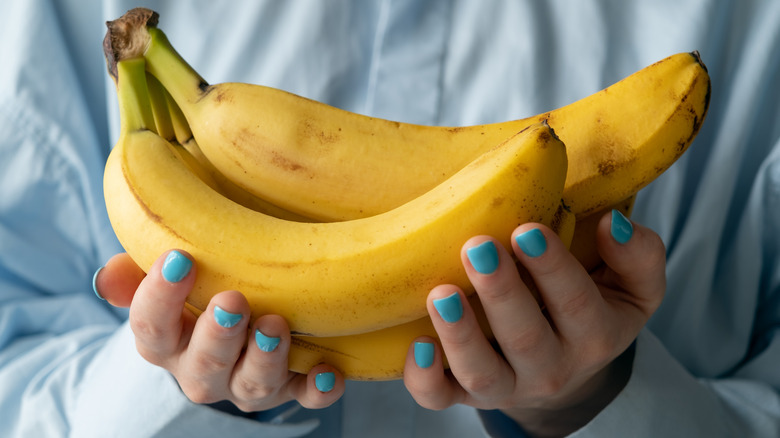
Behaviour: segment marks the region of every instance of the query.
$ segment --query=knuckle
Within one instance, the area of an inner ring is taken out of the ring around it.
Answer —
[[[498,385],[499,377],[496,373],[480,373],[473,375],[459,377],[458,380],[461,385],[468,393],[484,395],[495,393],[497,389],[500,389],[501,385]]]
[[[183,381],[185,382],[180,381],[179,384],[186,397],[194,403],[199,404],[204,404],[213,403],[219,401],[221,398],[216,395],[211,389],[197,382]]]
[[[233,391],[236,396],[244,400],[255,400],[268,398],[274,395],[278,392],[279,388],[275,385],[262,382],[257,382],[238,375],[235,380],[235,386]]]
[[[583,289],[576,289],[568,292],[563,300],[555,304],[556,310],[560,318],[573,318],[590,308],[591,304],[591,296],[590,291]]]
[[[218,373],[233,365],[232,361],[215,355],[204,352],[200,352],[193,357],[194,364],[193,365],[196,372],[202,375],[209,375]]]
[[[417,404],[426,409],[436,411],[444,410],[452,405],[449,400],[442,397],[439,387],[431,387],[427,385],[418,385],[412,386],[407,384],[410,393]]]
[[[610,336],[602,336],[598,341],[590,342],[583,345],[584,352],[582,356],[582,360],[585,365],[593,367],[600,367],[609,362],[619,354],[618,340]]]
[[[149,322],[135,313],[131,312],[128,319],[131,328],[136,338],[145,339],[160,339],[164,337],[165,333],[157,326]]]
[[[554,398],[563,390],[568,379],[561,373],[546,373],[543,377],[535,380],[533,384],[526,388],[525,394],[529,399],[539,401],[539,403],[543,403],[547,400]]]
[[[521,332],[517,333],[510,339],[500,342],[501,348],[507,353],[521,356],[525,356],[529,354],[533,354],[543,343],[547,334],[546,329],[542,326],[537,324],[527,328]]]

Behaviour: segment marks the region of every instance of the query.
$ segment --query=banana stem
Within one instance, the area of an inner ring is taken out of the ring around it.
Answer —
[[[181,109],[168,91],[164,88],[162,88],[164,97],[168,107],[173,129],[177,140],[180,144],[184,144],[191,140],[193,136],[189,123]]]
[[[146,79],[145,62],[144,58],[134,58],[120,61],[116,64],[117,76],[117,93],[120,112],[121,132],[125,133],[145,129],[153,129],[155,125]]]
[[[169,42],[166,35],[159,29],[155,27],[146,27],[150,40],[143,55],[147,60],[146,69],[156,77],[157,77],[185,113],[201,98],[204,92],[208,87],[208,83],[179,55]]]
[[[171,115],[168,106],[164,89],[157,79],[152,75],[146,72],[146,77],[152,111],[156,127],[157,134],[169,141],[175,141],[176,138]]]

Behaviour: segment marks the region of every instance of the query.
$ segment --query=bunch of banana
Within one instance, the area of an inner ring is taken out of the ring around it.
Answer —
[[[120,136],[107,162],[104,183],[110,218],[119,238],[140,266],[147,266],[167,247],[188,249],[198,262],[199,272],[194,292],[208,293],[233,288],[242,290],[251,302],[254,316],[267,312],[284,315],[299,335],[307,329],[318,335],[360,335],[318,338],[296,337],[290,357],[291,369],[305,371],[312,365],[312,354],[336,356],[329,362],[342,369],[347,378],[396,378],[412,337],[434,332],[425,314],[424,298],[432,286],[448,282],[470,287],[460,265],[460,244],[472,235],[482,232],[506,236],[517,223],[535,220],[559,228],[565,241],[573,235],[573,215],[562,208],[560,200],[567,166],[565,148],[545,123],[537,123],[486,153],[437,188],[392,211],[369,218],[331,223],[295,222],[264,214],[234,202],[218,184],[207,184],[215,179],[184,147],[163,137],[175,137],[176,116],[170,117],[159,91],[149,92],[143,57],[118,61],[116,79],[122,125]],[[372,349],[385,343],[384,354],[400,351],[395,361],[370,362],[379,358]],[[191,299],[189,304],[198,311],[207,305]]]
[[[686,150],[702,123],[709,99],[709,77],[696,53],[671,56],[579,102],[535,117],[495,124],[453,128],[405,124],[358,115],[271,88],[245,84],[208,85],[174,50],[157,25],[157,13],[137,8],[109,25],[104,47],[110,72],[117,82],[123,131],[105,169],[105,194],[112,225],[128,253],[145,269],[165,250],[176,246],[193,253],[200,271],[188,304],[196,313],[203,310],[214,293],[227,289],[240,289],[251,303],[253,316],[272,312],[286,317],[295,335],[290,355],[290,369],[302,372],[326,360],[352,379],[399,378],[407,348],[415,336],[436,334],[425,314],[424,297],[433,285],[450,282],[472,291],[460,265],[459,245],[474,234],[505,236],[520,222],[537,221],[556,227],[565,242],[573,241],[571,250],[589,269],[601,262],[592,241],[595,213],[614,206],[629,213],[635,193],[663,172]]]

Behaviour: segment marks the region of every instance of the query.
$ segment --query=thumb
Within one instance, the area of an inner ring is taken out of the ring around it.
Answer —
[[[654,231],[631,221],[616,209],[601,217],[597,232],[597,247],[605,265],[601,269],[593,273],[593,280],[603,288],[620,291],[618,299],[628,300],[649,317],[661,303],[666,287],[666,252],[664,243]]]
[[[136,290],[146,275],[142,269],[137,265],[127,253],[119,253],[110,258],[104,267],[99,269],[96,273],[93,284],[96,294],[116,307],[129,307]]]

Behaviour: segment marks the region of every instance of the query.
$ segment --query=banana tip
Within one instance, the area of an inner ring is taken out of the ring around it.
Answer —
[[[693,50],[695,51],[690,52],[696,61],[704,70],[706,72],[708,71],[706,66],[702,60],[700,53],[698,50]]]

